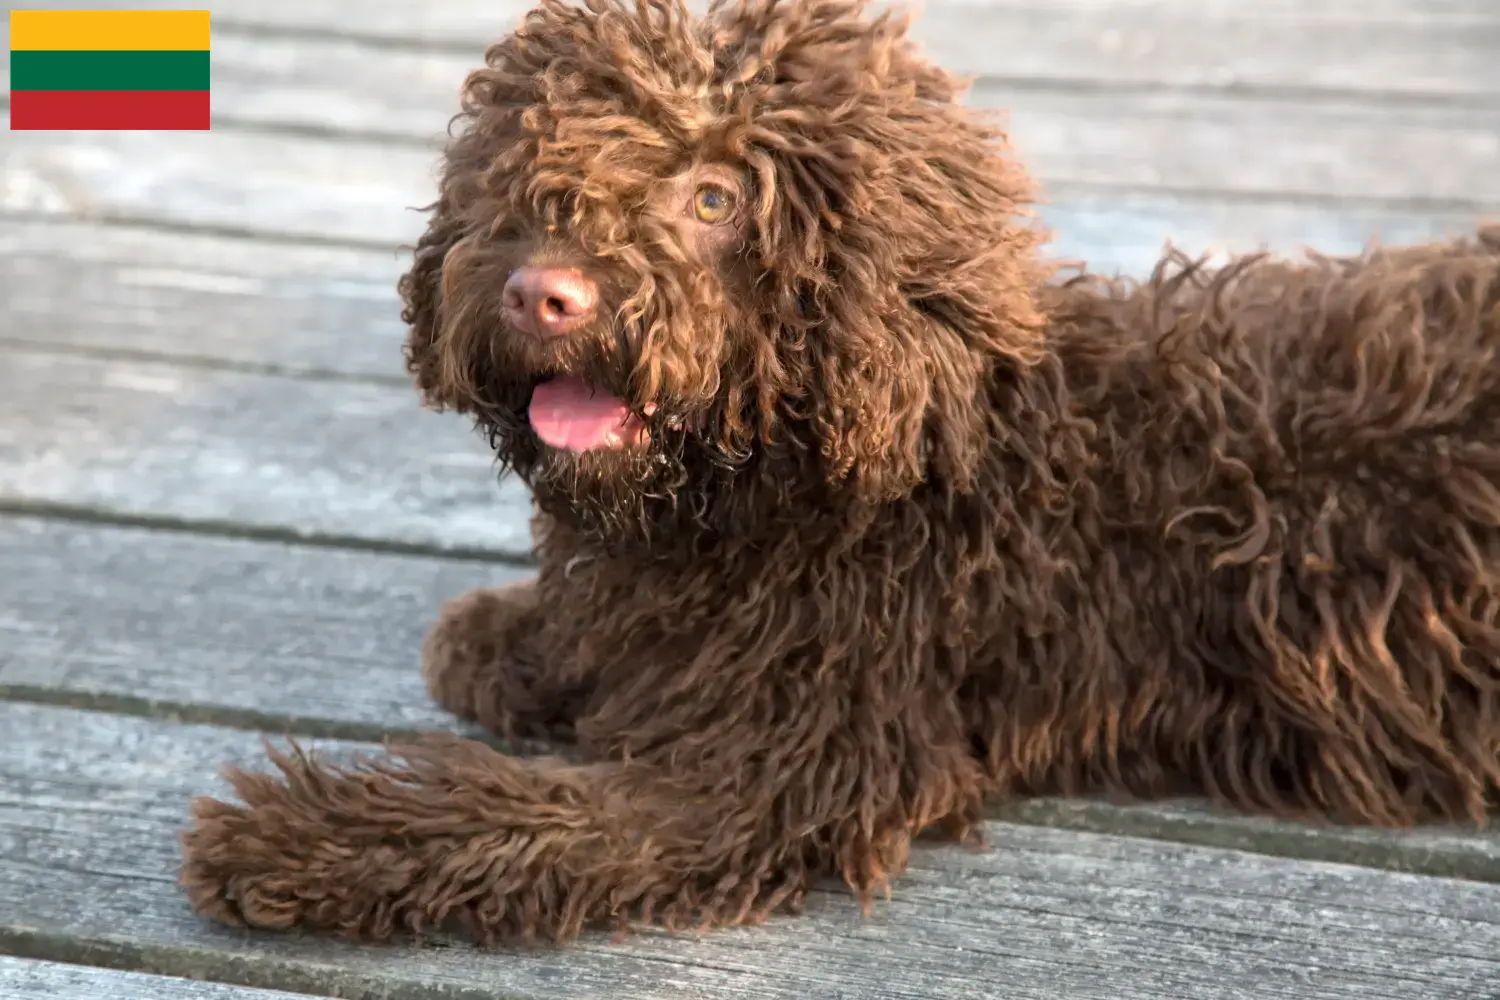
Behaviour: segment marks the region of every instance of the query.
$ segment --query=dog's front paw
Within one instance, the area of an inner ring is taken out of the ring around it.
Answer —
[[[528,681],[529,668],[516,644],[528,635],[527,617],[538,607],[534,582],[526,581],[504,587],[471,591],[446,603],[429,632],[422,650],[422,674],[430,694],[438,703],[461,718],[476,722],[504,736],[521,735],[541,709],[535,702]]]
[[[299,923],[303,904],[286,872],[302,868],[302,858],[286,851],[276,831],[266,831],[253,811],[206,797],[194,800],[192,825],[182,834],[183,860],[180,881],[195,912],[231,926],[249,926],[285,930]]]
[[[298,754],[290,757],[273,752],[272,758],[286,778],[232,769],[227,773],[244,806],[205,797],[193,801],[191,823],[182,836],[183,862],[179,880],[196,912],[227,925],[283,930],[298,926],[334,931],[362,939],[386,939],[397,930],[391,905],[413,881],[412,860],[378,838],[372,840],[341,812],[337,798],[355,787]]]

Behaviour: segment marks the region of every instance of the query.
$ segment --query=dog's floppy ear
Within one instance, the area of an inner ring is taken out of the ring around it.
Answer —
[[[995,408],[994,387],[1039,358],[1041,321],[1030,296],[1008,293],[982,272],[1005,265],[981,259],[951,264],[949,269],[900,282],[872,283],[841,268],[836,288],[825,294],[821,321],[807,336],[806,409],[831,479],[849,481],[865,499],[875,501],[899,496],[932,477],[957,490],[970,489],[994,431]]]
[[[794,424],[810,429],[832,480],[848,482],[870,501],[899,496],[929,477],[955,489],[969,488],[994,429],[993,385],[1044,356],[1044,322],[1034,297],[1042,272],[1036,249],[1040,234],[1016,218],[1028,182],[991,144],[989,132],[956,124],[908,162],[900,149],[885,153],[872,143],[789,144],[779,135],[780,149],[751,157],[763,192],[760,231],[765,281],[776,288],[773,307]]]
[[[1034,297],[1045,273],[1036,250],[1042,235],[1022,218],[1032,182],[1011,156],[1003,132],[960,106],[961,83],[923,57],[907,37],[907,21],[883,14],[865,20],[863,0],[825,0],[802,4],[749,0],[718,15],[732,51],[720,58],[730,83],[744,86],[747,95],[727,144],[742,151],[757,182],[761,282],[784,385],[778,387],[791,424],[821,452],[831,479],[851,483],[870,500],[896,496],[933,477],[961,490],[971,484],[995,426],[993,387],[1044,356],[1044,323]]]
[[[406,365],[427,404],[438,408],[456,402],[444,387],[443,364],[439,348],[443,325],[443,292],[444,272],[447,256],[463,235],[463,231],[440,202],[434,206],[426,229],[414,248],[412,263],[397,285],[403,304],[401,318],[409,327],[404,350]]]
[[[485,310],[492,307],[495,275],[480,273],[483,268],[493,270],[497,264],[484,253],[482,238],[494,216],[494,205],[486,211],[486,189],[497,146],[496,124],[484,118],[500,91],[487,70],[475,70],[464,83],[463,109],[449,124],[454,135],[444,152],[437,201],[427,207],[428,224],[414,247],[411,265],[398,283],[408,335],[405,346],[406,363],[427,405],[473,414],[484,373],[474,368],[484,362],[472,349],[475,329]],[[511,38],[495,44],[485,58],[494,63],[514,44]],[[515,98],[511,91],[504,91],[505,99]]]

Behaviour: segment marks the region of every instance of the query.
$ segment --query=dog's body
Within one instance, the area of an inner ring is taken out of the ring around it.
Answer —
[[[903,869],[912,837],[926,829],[966,836],[987,797],[1041,792],[1200,793],[1245,809],[1381,824],[1486,816],[1500,793],[1500,247],[1492,238],[1300,263],[1247,258],[1215,271],[1172,257],[1143,285],[1056,274],[1017,215],[1028,186],[991,133],[955,106],[953,81],[915,56],[895,27],[833,0],[789,6],[755,2],[696,24],[675,8],[542,10],[469,81],[468,127],[450,147],[442,197],[404,284],[412,369],[428,399],[472,414],[538,497],[536,582],[466,595],[446,607],[424,650],[425,677],[442,704],[503,734],[575,737],[588,763],[520,759],[472,742],[444,742],[350,772],[282,758],[286,781],[236,773],[245,808],[204,800],[186,840],[189,892],[205,913],[267,927],[302,923],[376,937],[457,920],[478,936],[573,936],[585,922],[634,914],[723,924],[761,918],[831,871],[865,896]]]

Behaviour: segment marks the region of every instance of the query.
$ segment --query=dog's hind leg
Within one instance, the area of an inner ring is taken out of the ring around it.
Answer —
[[[1493,530],[1436,514],[1413,519],[1389,508],[1314,521],[1292,539],[1300,555],[1294,567],[1260,566],[1258,576],[1264,581],[1244,618],[1262,635],[1246,670],[1244,698],[1223,715],[1216,744],[1203,744],[1201,775],[1215,797],[1236,805],[1287,814],[1319,814],[1343,821],[1398,826],[1430,820],[1482,821],[1500,802],[1500,537]]]

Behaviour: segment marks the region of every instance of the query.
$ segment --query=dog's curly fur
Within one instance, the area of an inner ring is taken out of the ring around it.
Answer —
[[[278,754],[281,775],[231,773],[243,805],[200,799],[185,844],[184,881],[198,910],[229,923],[325,928],[372,939],[457,925],[481,940],[574,937],[588,923],[636,918],[722,926],[796,906],[813,878],[834,872],[867,901],[903,869],[916,834],[972,835],[986,797],[1097,791],[1148,797],[1189,792],[1262,813],[1391,826],[1441,818],[1485,822],[1500,782],[1500,234],[1341,259],[1244,257],[1217,269],[1170,254],[1143,284],[1067,272],[1047,263],[1026,212],[1032,189],[997,130],[958,104],[959,84],[914,51],[899,20],[867,17],[858,0],[745,0],[696,19],[671,0],[544,2],[470,77],[434,212],[403,283],[410,366],[428,402],[470,414],[536,495],[538,578],[521,586],[469,593],[445,607],[424,650],[424,673],[438,701],[504,735],[575,738],[583,760],[510,756],[480,742],[438,739],[346,768]],[[533,386],[565,371],[623,398],[649,430],[639,447],[576,454],[544,446],[527,423]],[[590,330],[546,344],[505,327],[496,292],[514,268],[540,259],[584,268],[611,307]],[[735,224],[709,234],[677,213],[677,195],[707,170],[741,196]]]

